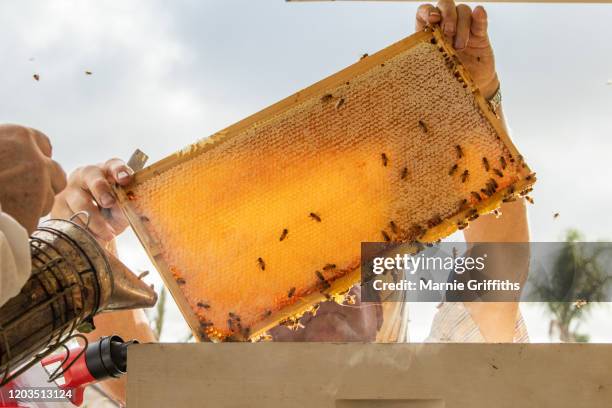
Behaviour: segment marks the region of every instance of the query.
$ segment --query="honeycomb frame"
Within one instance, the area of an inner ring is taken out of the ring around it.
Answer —
[[[183,293],[177,279],[177,273],[164,257],[160,245],[147,226],[149,221],[142,216],[134,204],[138,197],[134,195],[134,190],[147,181],[228,141],[254,124],[275,116],[313,98],[319,98],[328,89],[333,89],[379,66],[384,66],[386,61],[422,43],[434,44],[438,52],[442,53],[447,67],[461,85],[470,92],[480,112],[510,153],[510,157],[516,158],[521,166],[520,177],[509,186],[497,190],[492,194],[461,209],[454,215],[428,226],[425,231],[405,231],[396,238],[399,242],[416,241],[427,243],[434,242],[466,226],[480,214],[488,213],[499,207],[502,202],[527,193],[535,182],[535,175],[525,163],[506,132],[502,122],[474,84],[468,72],[463,66],[452,47],[446,43],[438,27],[424,29],[372,55],[307,88],[292,95],[251,116],[137,172],[132,183],[124,187],[115,186],[115,191],[121,207],[135,232],[161,276],[196,338],[201,341],[220,341],[228,339],[227,334],[213,326],[203,324]],[[263,318],[249,328],[249,332],[235,338],[239,340],[254,340],[279,323],[293,321],[321,301],[332,298],[339,300],[361,278],[358,264],[330,283],[328,288],[298,297],[291,303]]]

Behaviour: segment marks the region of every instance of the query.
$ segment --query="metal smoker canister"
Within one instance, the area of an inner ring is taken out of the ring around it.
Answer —
[[[101,247],[87,229],[70,220],[51,219],[42,223],[30,238],[32,262],[32,275],[19,294],[0,308],[0,373],[3,385],[49,354],[72,338],[79,337],[86,341],[76,330],[84,324],[91,323],[94,315],[103,311],[131,309],[154,306],[157,298],[153,289],[137,277],[113,256]],[[52,379],[62,374],[58,372],[52,375]]]

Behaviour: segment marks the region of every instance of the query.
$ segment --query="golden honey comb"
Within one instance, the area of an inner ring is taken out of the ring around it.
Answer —
[[[116,190],[128,218],[162,276],[198,340],[254,339],[281,321],[290,321],[322,300],[344,292],[359,281],[360,243],[370,241],[433,242],[463,227],[480,213],[491,212],[504,200],[527,190],[535,179],[455,55],[436,30],[417,33],[264,110],[137,173],[131,186]]]

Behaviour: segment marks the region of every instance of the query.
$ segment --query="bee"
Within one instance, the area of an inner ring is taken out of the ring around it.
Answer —
[[[534,204],[534,199],[531,197],[527,195],[524,196],[527,201],[531,204]]]
[[[310,312],[313,317],[315,317],[320,307],[320,304],[315,304],[317,305],[313,306],[311,310],[310,311]]]
[[[356,295],[347,295],[344,300],[344,303],[348,305],[355,305],[356,301]]]
[[[128,191],[126,194],[127,197],[129,201],[133,201],[136,200],[136,196],[134,192],[132,191]]]
[[[265,261],[260,257],[257,260],[259,266],[262,271],[264,271],[266,267]]]
[[[336,102],[335,109],[338,110],[343,106],[345,101],[344,98],[341,98]]]
[[[323,267],[323,271],[324,270],[326,271],[331,270],[336,268],[336,264],[333,264],[329,263],[327,264]]]
[[[293,287],[288,291],[288,298],[290,298],[294,296],[296,289],[297,288]]]
[[[587,304],[587,301],[582,299],[580,299],[575,302],[574,301],[574,305],[578,310]]]
[[[325,282],[326,280],[324,276],[321,272],[317,270],[315,273],[317,277],[320,281]]]
[[[489,184],[496,190],[499,186],[495,179],[491,178],[488,183]]]
[[[229,312],[228,315],[230,318],[235,319],[237,318],[237,315],[235,313],[231,312]],[[239,320],[238,318],[237,320]]]
[[[282,241],[286,238],[288,233],[288,229],[284,228],[280,236],[279,241]]]
[[[516,201],[516,197],[512,196],[509,196],[505,198],[501,201],[505,203],[512,202]]]
[[[472,221],[476,220],[479,216],[478,211],[475,209],[472,209],[468,215],[467,219],[470,221]]]
[[[471,192],[472,197],[474,197],[478,202],[482,201],[481,195],[474,191]]]
[[[328,93],[329,94],[326,94],[321,97],[321,101],[325,103],[331,101],[333,99],[333,95]]]
[[[464,154],[462,149],[460,145],[456,145],[455,147],[458,159],[459,159],[463,158]]]
[[[559,218],[560,214],[558,212],[553,214],[553,219],[555,219]]]
[[[442,218],[438,215],[435,216],[427,222],[427,224],[428,228],[432,228],[442,223]]]
[[[457,228],[460,230],[462,230],[468,227],[468,223],[464,221],[459,221],[457,224]]]
[[[311,212],[309,215],[311,218],[318,222],[321,222],[321,218],[320,217],[317,213]]]
[[[500,163],[502,170],[505,170],[507,166],[507,164],[506,160],[502,155],[500,158]]]
[[[186,284],[186,280],[183,278],[178,278],[177,277],[176,282],[178,285],[182,285]]]
[[[487,173],[490,169],[490,166],[487,158],[485,157],[483,157],[482,160],[483,165],[486,172],[487,170]]]
[[[450,176],[451,176],[456,172],[458,168],[458,164],[454,164],[450,169],[448,173],[449,175]]]
[[[398,228],[394,221],[390,221],[389,224],[390,227],[392,232],[395,234],[398,234]]]
[[[408,174],[408,169],[409,168],[405,167],[402,169],[401,176],[401,180],[403,180],[407,178]]]
[[[428,128],[424,121],[420,120],[419,119],[418,124],[419,126],[424,133],[428,133]]]
[[[467,169],[462,173],[461,178],[461,182],[464,183],[468,180],[469,176],[469,171]]]
[[[388,163],[388,158],[386,154],[384,153],[382,153],[381,156],[383,166],[385,166],[386,167]]]
[[[271,316],[272,312],[271,310],[267,310],[264,314],[264,317],[268,317]]]
[[[149,222],[150,220],[149,218],[143,215],[143,216],[140,217],[141,221],[144,222]]]
[[[86,70],[85,73],[85,75],[92,75],[92,71]]]
[[[368,53],[364,53],[360,58],[360,60],[362,60],[368,57],[369,55]]]
[[[503,178],[503,176],[504,176],[502,171],[496,168],[494,168],[493,171],[498,177]]]
[[[381,231],[381,235],[382,235],[385,242],[389,242],[391,239],[387,232],[383,230]]]
[[[208,322],[204,321],[205,322],[200,322],[200,327],[204,329],[205,329],[212,326],[213,324],[212,322]]]
[[[468,206],[468,200],[466,199],[462,199],[459,204],[459,210],[463,210],[464,209]]]
[[[495,209],[494,211],[493,209],[493,213],[497,219],[498,218],[502,215],[502,214],[500,210],[499,209]]]
[[[199,307],[205,309],[209,309],[210,307],[210,305],[206,303],[202,302],[198,302],[197,305]]]
[[[38,74],[34,74],[33,77],[34,80],[39,81],[40,79],[40,75]]]
[[[531,181],[533,179],[533,175],[531,174],[525,177],[526,182],[527,181]]]

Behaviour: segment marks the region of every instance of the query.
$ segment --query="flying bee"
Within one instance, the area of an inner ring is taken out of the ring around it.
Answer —
[[[448,176],[451,176],[456,172],[458,168],[458,164],[454,164],[450,169],[448,174],[450,175]]]
[[[493,171],[498,177],[503,178],[503,176],[504,176],[502,171],[496,168],[494,168]]]
[[[331,101],[333,99],[333,95],[328,93],[329,94],[326,94],[321,97],[321,101],[325,103]]]
[[[461,182],[464,183],[468,180],[469,176],[469,171],[467,169],[462,173],[461,178]]]
[[[316,221],[319,222],[321,222],[321,217],[316,213],[312,212],[309,214],[309,218],[310,217]]]
[[[198,302],[197,305],[199,308],[208,309],[210,308],[210,305],[206,303],[202,302]]]
[[[385,242],[387,242],[391,241],[391,239],[387,232],[383,230],[381,231],[381,235],[382,235]]]
[[[341,98],[336,102],[335,109],[338,110],[343,106],[345,101],[344,98]]]
[[[524,197],[530,204],[534,204],[534,199],[531,197],[527,195],[524,196]]]
[[[397,226],[394,221],[390,221],[389,224],[389,225],[391,229],[392,233],[397,234],[398,232],[399,231]]]
[[[406,167],[405,166],[402,170],[400,179],[403,180],[407,178],[408,174],[408,168]]]
[[[424,133],[428,133],[428,128],[424,121],[420,120],[419,119],[418,124],[419,126]]]
[[[288,291],[288,298],[290,298],[294,296],[296,289],[297,288],[293,287]]]
[[[386,154],[384,153],[382,153],[381,156],[383,166],[385,166],[386,167],[388,163],[388,158]]]
[[[474,191],[473,191],[470,193],[478,202],[482,201],[481,195]]]
[[[34,80],[39,81],[40,79],[40,75],[38,74],[34,74],[33,77]]]
[[[553,219],[555,219],[559,218],[560,214],[558,212],[553,214]]]
[[[507,166],[507,163],[505,157],[501,156],[500,159],[500,163],[502,170],[505,170]]]
[[[324,270],[326,271],[331,270],[336,268],[336,264],[333,264],[329,263],[327,264],[323,267],[323,271]]]
[[[259,266],[262,271],[264,271],[266,267],[264,260],[263,260],[260,256],[257,260]]]
[[[460,145],[456,145],[455,147],[458,159],[459,159],[463,158],[464,154],[461,146]]]
[[[490,169],[490,166],[487,158],[485,157],[483,157],[482,160],[483,165],[486,172],[487,170],[487,173]]]
[[[279,241],[282,241],[286,238],[288,233],[288,229],[284,228],[280,236]]]

